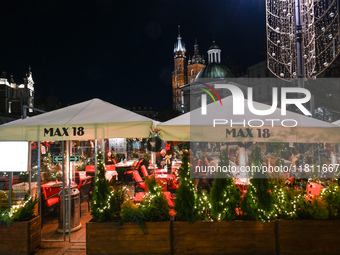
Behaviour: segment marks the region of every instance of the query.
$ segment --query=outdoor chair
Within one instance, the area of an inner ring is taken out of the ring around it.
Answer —
[[[139,171],[140,169],[141,163],[142,163],[144,159],[142,159],[138,161],[137,160],[135,161],[134,162],[131,168],[131,169],[126,170],[124,173],[125,178],[124,178],[125,180],[126,185],[128,181],[128,177],[132,182],[132,176],[134,171],[137,170]]]
[[[87,201],[88,205],[88,211],[90,211],[90,203],[91,197],[90,193],[91,187],[91,182],[87,182],[87,183],[81,185],[79,189],[80,195],[80,217],[81,215],[81,206],[82,202]]]
[[[48,214],[50,212],[55,210],[59,210],[59,199],[60,187],[46,187],[45,185],[41,185],[42,210],[42,226],[43,224],[44,215]]]
[[[133,175],[135,190],[135,194],[137,189],[137,188],[142,189],[144,191],[146,191],[146,184],[144,180],[142,178],[137,170],[135,170],[132,175]]]
[[[147,178],[149,178],[149,175],[147,170],[145,166],[146,165],[142,165],[141,167],[141,171],[143,175],[144,179]]]

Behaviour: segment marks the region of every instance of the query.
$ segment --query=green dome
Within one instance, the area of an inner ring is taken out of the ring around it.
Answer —
[[[204,78],[208,78],[212,79],[217,78],[233,78],[234,76],[230,70],[228,68],[221,64],[217,63],[210,63],[210,64],[201,70],[197,75],[195,80]]]
[[[209,50],[214,49],[220,49],[220,47],[219,46],[215,44],[215,43],[214,41],[212,46],[210,46]]]

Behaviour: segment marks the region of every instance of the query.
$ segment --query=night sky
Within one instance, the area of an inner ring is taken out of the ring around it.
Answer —
[[[151,106],[158,110],[171,107],[171,73],[173,69],[173,47],[177,37],[177,24],[181,24],[181,35],[187,49],[187,56],[192,55],[195,38],[197,38],[201,54],[205,54],[214,38],[222,50],[222,63],[235,66],[242,70],[266,58],[265,21],[265,0],[120,0],[98,0],[68,1],[54,0],[28,1],[2,0],[0,4],[0,72],[5,71],[15,77],[20,83],[31,64],[37,98],[56,97],[62,102],[63,106],[80,102],[94,98],[98,98],[120,106],[134,106],[141,105]]]

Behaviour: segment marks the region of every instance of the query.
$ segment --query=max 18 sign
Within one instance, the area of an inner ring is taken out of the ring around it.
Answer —
[[[53,137],[54,136],[82,136],[85,134],[84,127],[62,127],[60,128],[44,128],[44,137],[47,136]]]
[[[269,138],[270,136],[270,130],[268,129],[256,129],[254,130],[250,128],[246,128],[244,129],[240,128],[240,129],[233,128],[231,129],[226,129],[226,137],[231,137],[236,138],[241,137],[245,138],[248,137],[252,138],[256,137],[261,138]]]

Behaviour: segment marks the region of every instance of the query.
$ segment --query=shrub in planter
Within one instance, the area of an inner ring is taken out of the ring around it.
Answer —
[[[0,254],[32,254],[35,249],[40,246],[41,240],[41,220],[39,216],[35,216],[36,206],[38,201],[37,197],[33,198],[27,195],[23,204],[21,205],[15,205],[11,207],[11,209],[6,210],[1,213],[0,214],[0,234],[2,238],[0,240]]]
[[[236,209],[240,204],[241,192],[238,187],[236,187],[232,178],[224,173],[217,173],[215,181],[210,193],[211,209],[211,213],[214,220],[225,221],[231,221],[236,219],[237,215]],[[220,164],[221,168],[229,165],[228,147],[221,152],[220,157]]]
[[[190,166],[188,160],[188,152],[184,151],[183,154],[181,167],[179,168],[179,172],[180,182],[179,187],[176,191],[175,209],[176,213],[176,218],[182,221],[187,221],[191,223],[195,222],[199,216],[199,211],[197,206],[198,202],[198,198],[195,189],[193,180],[190,176]]]
[[[31,197],[27,194],[25,197],[23,205],[14,205],[9,209],[4,210],[0,215],[0,223],[3,224],[9,225],[13,222],[16,221],[27,221],[33,219],[35,216],[35,207],[38,201],[37,197],[33,198]]]
[[[164,196],[161,192],[162,188],[156,185],[156,181],[153,177],[147,184],[149,192],[144,201],[139,205],[134,204],[131,200],[126,200],[121,206],[121,218],[118,223],[114,223],[110,222],[106,223],[87,223],[87,240],[86,245],[88,254],[148,254],[152,253],[163,254],[171,254],[170,231],[170,221],[169,208],[166,200]],[[100,232],[110,233],[102,236]],[[167,222],[158,222],[160,221],[169,221]],[[158,221],[156,222],[149,222],[151,221]]]
[[[145,216],[143,212],[139,206],[135,204],[134,203],[132,200],[126,200],[122,205],[121,218],[120,223],[127,222],[134,222],[141,226],[141,228],[143,228],[145,224]]]
[[[169,208],[168,203],[162,192],[162,187],[158,185],[154,175],[150,178],[145,179],[148,191],[145,196],[143,201],[141,202],[139,206],[134,204],[132,201],[128,200],[124,202],[122,206],[121,217],[120,223],[127,222],[136,222],[141,226],[142,230],[146,222],[155,222],[166,221],[170,220]]]
[[[170,209],[168,205],[168,203],[163,193],[162,192],[162,187],[158,185],[154,175],[150,177],[152,178],[146,178],[146,180],[145,180],[148,191],[145,198],[141,204],[142,205],[140,205],[145,216],[145,220],[148,221],[166,221],[170,220],[170,215],[169,213]]]
[[[329,212],[329,218],[333,219],[338,218],[340,218],[340,188],[337,182],[331,182],[328,187],[322,190],[321,195],[321,196],[323,199],[327,204],[327,208]]]
[[[312,200],[307,202],[306,205],[307,210],[309,214],[313,219],[320,220],[325,220],[329,218],[329,212],[327,208],[327,203],[320,197],[313,197]]]
[[[98,171],[97,176],[95,182],[95,186],[91,206],[91,213],[93,220],[97,222],[112,221],[116,221],[120,219],[121,205],[123,204],[125,197],[125,190],[117,186],[113,186],[113,190],[110,188],[111,184],[105,177],[105,165],[103,159],[102,153],[100,151],[98,154]]]
[[[281,219],[296,219],[305,212],[301,211],[301,206],[304,206],[305,198],[303,191],[292,188],[286,186],[279,180],[274,179],[273,182],[272,192],[274,199],[275,217]]]
[[[255,172],[252,179],[251,179],[248,187],[247,192],[244,197],[241,207],[243,214],[246,219],[255,220],[260,220],[263,222],[272,219],[274,216],[274,199],[272,195],[269,191],[270,189],[270,184],[267,178],[261,172]],[[257,144],[249,156],[252,166],[261,166],[263,162],[261,155],[261,149]]]
[[[201,189],[201,194],[198,194],[198,207],[199,215],[198,220],[205,221],[213,221],[213,219],[211,213],[211,207],[210,196],[207,190],[203,189],[202,191]]]

